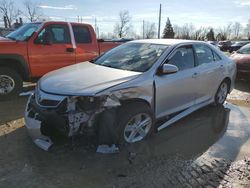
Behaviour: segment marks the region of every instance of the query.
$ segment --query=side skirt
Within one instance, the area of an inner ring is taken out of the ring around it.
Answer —
[[[167,127],[176,122],[184,117],[185,117],[195,111],[212,103],[213,101],[213,99],[206,101],[202,103],[195,105],[181,112],[164,123],[157,128],[158,132],[159,131]]]

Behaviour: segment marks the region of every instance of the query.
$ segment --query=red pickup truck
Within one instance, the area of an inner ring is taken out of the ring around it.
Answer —
[[[73,23],[65,22],[53,22],[43,22],[29,23],[24,25],[4,38],[0,37],[0,100],[8,98],[18,94],[22,90],[23,81],[30,81],[34,78],[38,78],[51,71],[59,68],[77,63],[91,60],[108,50],[121,44],[120,42],[111,42],[97,41],[95,33],[92,26],[88,24]]]

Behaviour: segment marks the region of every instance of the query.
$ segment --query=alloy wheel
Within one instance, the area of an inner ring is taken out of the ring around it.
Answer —
[[[152,126],[152,119],[150,115],[145,113],[139,113],[130,119],[128,123],[126,125],[124,129],[124,138],[126,142],[131,143],[137,142],[140,141],[145,138],[148,134]]]

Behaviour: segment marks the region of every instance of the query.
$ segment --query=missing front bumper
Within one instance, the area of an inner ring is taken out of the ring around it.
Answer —
[[[70,137],[77,135],[92,135],[97,133],[97,129],[105,129],[104,133],[109,132],[109,137],[116,137],[112,133],[113,128],[110,128],[111,124],[113,126],[115,118],[115,108],[121,104],[111,98],[105,98],[105,100],[95,102],[95,100],[86,101],[85,99],[73,97],[67,97],[57,106],[48,108],[41,106],[38,104],[34,95],[31,95],[28,101],[25,112],[25,123],[30,136],[34,142],[38,147],[42,149],[47,150],[53,145],[53,142],[57,142],[56,140],[57,136]],[[97,135],[99,136],[99,141],[103,144],[107,144],[107,139],[103,139],[103,136]]]
[[[50,149],[53,144],[52,140],[47,136],[43,135],[41,132],[41,123],[43,123],[39,120],[37,118],[36,120],[35,113],[33,118],[31,117],[30,116],[31,111],[30,110],[30,103],[32,96],[30,96],[25,110],[25,125],[27,129],[30,136],[35,144],[40,148],[47,151]]]

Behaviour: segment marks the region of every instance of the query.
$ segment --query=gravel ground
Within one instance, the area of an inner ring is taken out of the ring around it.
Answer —
[[[0,188],[9,188],[16,187],[21,188],[32,187],[40,188],[95,187],[170,187],[250,187],[250,154],[249,145],[244,144],[249,142],[250,134],[250,118],[241,121],[246,115],[232,108],[231,111],[225,108],[219,109],[212,107],[208,107],[198,111],[178,122],[161,133],[154,136],[139,146],[140,151],[129,148],[123,149],[119,154],[103,155],[95,153],[95,148],[92,143],[90,138],[78,139],[75,143],[67,142],[60,145],[49,152],[45,152],[36,147],[30,139],[24,126],[23,114],[24,108],[27,98],[21,97],[16,100],[10,101],[0,102]],[[228,97],[228,101],[238,105],[249,106],[250,94],[250,84],[245,81],[237,81],[236,88]],[[233,160],[222,156],[225,152],[233,153]],[[235,159],[241,151],[246,158]],[[210,149],[218,142],[216,149]],[[236,147],[236,153],[229,150]],[[250,112],[250,107],[245,109]],[[246,148],[243,152],[239,149]],[[210,153],[216,153],[219,155],[213,155]],[[223,140],[222,137],[229,137]]]
[[[125,173],[129,175],[120,175],[119,178],[114,179],[112,183],[106,187],[117,187],[115,188],[124,187],[163,187],[161,188],[170,187],[185,187],[189,188],[196,187],[241,187],[250,187],[250,158],[233,162],[220,158],[211,158],[211,156],[207,156],[204,153],[202,156],[194,160],[169,159],[168,157],[163,157],[149,161],[144,165],[137,167],[138,170],[134,171],[129,170]]]
[[[244,106],[250,107],[250,80],[237,80],[236,83],[235,88],[228,97],[227,100],[229,102],[233,104]]]

